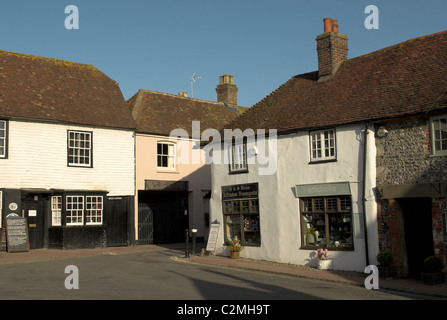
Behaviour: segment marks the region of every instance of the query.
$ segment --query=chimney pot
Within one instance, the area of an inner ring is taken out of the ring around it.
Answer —
[[[187,98],[188,94],[187,96],[187,92],[179,92],[179,96],[182,97]]]
[[[323,18],[324,24],[324,33],[329,32],[333,31],[332,30],[332,19],[330,18],[325,18],[324,20]]]

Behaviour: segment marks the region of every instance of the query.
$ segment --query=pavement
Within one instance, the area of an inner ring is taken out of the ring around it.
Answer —
[[[369,274],[348,271],[322,270],[303,266],[242,258],[236,259],[208,254],[198,253],[185,257],[184,244],[171,244],[169,245],[143,245],[128,247],[112,247],[93,249],[74,249],[70,250],[48,249],[37,249],[26,252],[15,252],[11,253],[4,251],[0,251],[0,265],[41,261],[98,255],[114,255],[141,252],[152,252],[166,250],[176,250],[178,254],[177,260],[181,260],[193,263],[250,270],[261,272],[273,273],[306,278],[317,279],[330,282],[337,282],[351,285],[364,287],[365,279]],[[379,289],[384,289],[402,292],[420,294],[435,298],[443,298],[447,299],[447,282],[435,285],[425,285],[422,280],[395,278],[390,278],[386,279],[379,279]],[[200,248],[196,251],[201,252]]]

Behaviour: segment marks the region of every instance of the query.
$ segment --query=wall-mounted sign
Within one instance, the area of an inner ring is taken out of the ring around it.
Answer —
[[[33,217],[37,216],[37,210],[30,210],[29,209],[28,214],[29,217],[33,216]]]
[[[245,184],[226,186],[222,186],[222,200],[240,199],[243,198],[258,198],[258,183],[251,183],[249,184]]]
[[[9,208],[12,212],[13,211],[17,210],[18,206],[17,203],[13,202],[9,204]]]
[[[296,193],[296,197],[311,197],[320,196],[343,195],[350,195],[351,193],[350,186],[349,182],[339,182],[335,183],[326,183],[316,184],[296,185],[295,188]]]

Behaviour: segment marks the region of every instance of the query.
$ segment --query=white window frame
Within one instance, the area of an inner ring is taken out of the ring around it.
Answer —
[[[92,167],[92,137],[93,133],[86,131],[68,130],[67,145],[68,166],[81,167]]]
[[[8,139],[7,134],[8,136],[8,131],[7,126],[8,124],[6,120],[2,120],[0,119],[0,129],[0,158],[2,159],[6,158],[7,154],[7,145]]]
[[[336,146],[336,133],[335,129],[325,129],[323,130],[311,131],[309,134],[310,152],[310,156],[311,162],[323,161],[332,160],[336,160],[337,153]]]
[[[163,141],[158,141],[157,144],[157,169],[164,170],[175,170],[176,168],[176,144],[171,142]],[[163,146],[167,146],[167,153],[164,153]],[[167,159],[166,166],[162,164],[164,163],[163,159],[165,158]],[[161,153],[159,149],[159,145],[163,147],[160,148],[162,148]],[[161,160],[161,166],[159,161],[159,160]]]
[[[439,116],[431,118],[430,119],[431,144],[432,150],[432,155],[439,156],[443,156],[447,155],[447,115],[442,115],[444,116]],[[439,126],[443,120],[444,123],[445,121],[445,136],[443,139],[441,131],[442,133],[442,131],[440,127],[436,128],[436,124],[437,122]],[[446,145],[444,149],[443,147],[443,141]],[[439,131],[439,134],[436,132]]]
[[[102,196],[86,196],[85,202],[86,216],[86,225],[102,225],[103,223],[103,209],[104,205]]]
[[[229,158],[230,156],[230,173],[243,173],[248,172],[247,151],[247,146],[246,142],[241,143],[243,144],[240,143],[236,144],[237,143],[233,143],[230,149]]]
[[[51,199],[51,204],[52,222],[52,226],[61,226],[62,206],[62,196],[52,196]]]
[[[84,213],[84,196],[80,195],[68,195],[70,196],[66,196],[66,225],[68,226],[83,225]],[[75,222],[72,221],[73,218],[77,218]],[[72,200],[76,199],[76,202]],[[80,222],[79,220],[80,217]],[[68,221],[71,220],[70,222]]]

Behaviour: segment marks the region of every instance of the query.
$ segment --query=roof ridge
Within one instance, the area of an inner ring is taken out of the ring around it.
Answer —
[[[226,105],[222,102],[220,102],[214,101],[201,99],[190,97],[184,97],[179,95],[168,93],[157,91],[145,89],[139,89],[140,92],[147,93],[151,93],[163,95],[170,96],[181,99],[189,100],[193,100],[199,102],[203,102],[221,105],[224,106]]]
[[[371,56],[383,53],[384,52],[398,48],[402,48],[407,45],[417,41],[425,40],[425,39],[443,35],[447,35],[447,30],[442,31],[431,34],[421,36],[409,39],[392,45],[373,51],[353,58],[348,59],[343,62],[346,62]]]
[[[0,50],[0,54],[3,54],[15,56],[23,58],[32,59],[37,59],[42,60],[46,62],[56,64],[54,65],[76,66],[82,66],[88,69],[99,71],[101,71],[94,66],[94,65],[76,62],[71,61],[62,59],[45,57],[41,56],[22,53],[15,52],[6,50]]]

